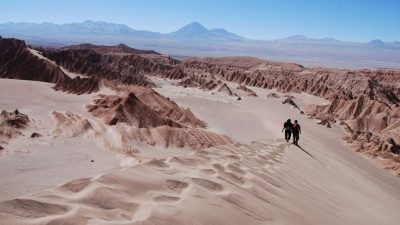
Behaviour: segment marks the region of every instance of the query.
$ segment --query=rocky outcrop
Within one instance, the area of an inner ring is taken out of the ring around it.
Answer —
[[[152,110],[161,116],[167,118],[176,122],[184,126],[191,127],[195,127],[206,128],[206,123],[198,119],[189,109],[185,109],[179,106],[168,98],[166,98],[158,93],[152,89],[138,86],[123,86],[120,85],[116,86],[110,86],[120,94],[118,95],[126,96],[132,93],[139,99],[139,101],[147,106]]]
[[[100,80],[96,78],[82,78],[78,76],[79,77],[72,78],[74,79],[68,77],[61,82],[57,82],[55,86],[54,87],[55,90],[58,90],[73,94],[81,94],[97,92],[99,90],[100,86]]]
[[[300,111],[301,111],[301,110],[296,103],[295,104],[294,97],[289,95],[284,97],[287,97],[283,100],[285,101],[282,101],[282,104],[288,104],[292,106]]]
[[[52,114],[55,126],[51,134],[56,137],[62,136],[69,137],[83,136],[88,137],[94,137],[98,135],[95,131],[92,125],[88,120],[83,118],[79,115],[69,112],[65,112],[65,113],[53,111]]]
[[[185,88],[189,87],[194,88],[194,87],[198,87],[201,85],[192,77],[187,77],[176,83],[177,86],[183,86]]]
[[[37,48],[38,52],[28,48],[23,40],[0,38],[0,78],[4,78],[28,80],[48,82],[56,84],[54,89],[76,94],[90,93],[98,91],[101,80],[110,80],[120,84],[131,84],[149,87],[153,87],[157,86],[148,78],[148,75],[154,76],[158,76],[171,79],[183,79],[186,75],[181,68],[178,61],[150,50],[142,50],[134,49],[122,44],[115,46],[104,46],[87,44],[64,47],[59,49],[53,49]],[[64,73],[60,66],[71,72],[84,75],[89,77],[70,77]]]
[[[61,48],[62,49],[70,49],[77,50],[90,49],[103,54],[127,54],[148,55],[157,55],[161,56],[161,54],[155,51],[151,50],[143,50],[132,48],[122,43],[114,46],[96,45],[88,43],[84,43],[86,44],[73,45]]]
[[[244,94],[245,92],[247,96],[250,96],[257,97],[257,95],[254,91],[249,88],[245,87],[247,86],[242,85],[238,85],[236,89],[244,92]]]
[[[13,39],[0,38],[0,78],[18,79],[47,82],[56,84],[54,89],[76,94],[81,94],[94,92],[99,90],[98,81],[92,79],[76,77],[77,78],[72,79],[61,70],[60,67],[54,64],[50,61],[39,57],[33,54],[27,47],[24,41]]]
[[[20,135],[22,135],[22,130],[28,127],[30,120],[28,116],[16,110],[12,112],[8,112],[4,110],[0,113],[0,144],[7,144],[9,140],[16,137]]]
[[[24,41],[12,38],[0,38],[0,78],[18,79],[25,80],[40,81],[52,83],[56,83],[61,82],[65,79],[66,75],[62,72],[60,68],[53,64],[45,60],[39,58],[34,55],[28,50],[26,45]]]
[[[129,143],[133,140],[142,142],[151,145],[156,145],[166,147],[172,147],[198,149],[219,145],[234,143],[229,137],[200,129],[206,126],[205,123],[198,119],[187,109],[181,108],[173,102],[160,95],[151,89],[143,87],[129,86],[116,88],[118,95],[99,95],[92,105],[87,106],[88,111],[93,115],[102,119],[113,131],[113,136],[106,135],[104,139],[107,147],[133,155],[136,151],[131,148]]]
[[[82,74],[91,77],[99,79],[116,80],[120,82],[120,83],[141,85],[150,87],[155,86],[151,81],[144,76],[140,74],[143,70],[141,67],[134,67],[124,62],[120,62],[120,58],[124,56],[103,55],[90,49],[49,49],[47,50],[42,50],[44,56],[52,60],[56,63],[72,72]],[[132,58],[131,61],[139,60],[139,58]],[[139,64],[141,62],[134,62]]]
[[[280,97],[277,93],[273,92],[274,93],[269,93],[267,96],[267,98],[280,98]]]
[[[164,117],[140,101],[135,94],[131,92],[126,96],[121,97],[113,95],[107,96],[101,95],[99,99],[94,100],[94,105],[87,106],[88,111],[97,117],[101,117],[106,124],[111,125],[115,125],[118,123],[124,123],[130,126],[138,128],[152,128],[162,126],[164,125],[172,127],[182,127],[181,125],[170,119]]]
[[[219,92],[227,94],[229,96],[236,96],[236,95],[229,87],[226,83],[221,83],[216,89],[217,92]]]
[[[100,46],[84,44],[86,45],[70,46],[59,49],[47,49],[41,48],[37,50],[42,51],[44,56],[52,60],[58,65],[62,66],[72,72],[83,74],[90,77],[98,79],[115,80],[123,84],[130,84],[148,87],[155,87],[155,84],[146,75],[158,76],[171,79],[181,79],[186,76],[183,71],[179,66],[175,66],[177,61],[169,58],[165,59],[160,59],[160,54],[151,51],[132,49],[124,45],[112,46]]]

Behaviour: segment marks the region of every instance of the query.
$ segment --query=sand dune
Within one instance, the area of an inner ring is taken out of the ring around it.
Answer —
[[[58,224],[66,222],[77,224],[106,224],[110,221],[115,224],[229,224],[233,221],[237,224],[261,224],[273,220],[274,211],[282,211],[287,214],[291,213],[280,209],[283,205],[279,202],[285,192],[279,187],[279,183],[271,184],[272,177],[281,162],[283,153],[287,147],[281,143],[269,140],[266,144],[256,142],[249,145],[239,145],[214,148],[189,154],[185,156],[174,157],[163,160],[152,160],[130,168],[91,179],[83,179],[67,183],[54,189],[35,195],[31,200],[25,199],[13,200],[0,203],[0,214],[4,222],[23,224],[50,223]],[[216,213],[210,214],[210,210]]]
[[[248,144],[240,144],[217,147],[191,153],[186,155],[157,160],[151,160],[129,168],[90,179],[82,179],[69,182],[61,186],[25,198],[0,202],[0,214],[4,224],[60,224],[64,223],[83,224],[259,224],[347,224],[350,220],[351,224],[397,224],[399,218],[397,211],[400,203],[396,197],[398,191],[394,187],[384,186],[371,179],[372,175],[359,170],[331,155],[325,155],[307,144],[303,145],[312,155],[280,140],[262,140]]]

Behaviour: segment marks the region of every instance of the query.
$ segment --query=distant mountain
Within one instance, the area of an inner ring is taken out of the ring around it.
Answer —
[[[325,44],[338,44],[343,43],[345,42],[336,39],[330,38],[322,38],[318,39],[314,38],[310,38],[302,35],[296,35],[281,39],[277,40],[281,42],[294,43],[306,43]]]
[[[244,38],[220,28],[208,29],[199,23],[197,22],[193,22],[172,33],[166,34],[142,30],[135,30],[123,24],[119,24],[87,20],[81,23],[68,23],[64,24],[42,23],[10,23],[0,24],[0,34],[4,36],[11,36],[26,39],[26,38],[47,39],[55,39],[52,41],[75,40],[90,40],[96,37],[99,39],[104,38],[112,39],[116,37],[121,38],[144,39],[174,39],[221,40],[243,40]]]
[[[373,40],[367,43],[369,46],[376,47],[383,47],[387,44],[386,43],[378,39],[374,39],[376,40]]]
[[[367,43],[367,46],[375,48],[395,48],[400,49],[400,43],[399,41],[387,42],[382,41],[378,39],[376,39]]]
[[[386,42],[379,40],[374,40],[370,42],[351,42],[338,40],[331,38],[310,38],[302,35],[298,35],[276,40],[254,40],[245,38],[221,28],[210,29],[197,22],[193,22],[171,33],[162,33],[133,29],[126,25],[88,20],[81,23],[54,24],[50,23],[10,23],[0,24],[0,36],[7,37],[13,37],[25,40],[27,44],[51,47],[60,47],[68,45],[78,45],[84,43],[89,43],[99,45],[109,45],[116,46],[114,50],[122,52],[127,51],[135,51],[128,47],[152,50],[177,57],[194,56],[223,56],[242,55],[266,58],[273,60],[294,62],[310,66],[323,66],[347,68],[400,68],[400,41]],[[123,43],[126,45],[117,45]]]
[[[309,40],[310,38],[305,37],[307,36],[299,35],[292,35],[294,36],[290,36],[286,38],[282,39],[283,40],[287,40],[300,41]]]
[[[101,36],[111,35],[124,36],[134,36],[140,38],[150,38],[160,37],[162,34],[155,32],[145,31],[139,30],[135,30],[123,24],[118,24],[103,22],[96,22],[89,20],[79,23],[54,24],[52,23],[10,23],[0,24],[0,34],[7,35],[21,35],[25,36],[38,37],[62,37],[67,35],[80,36],[100,35]]]
[[[182,39],[200,39],[233,40],[243,40],[246,39],[242,37],[230,32],[226,31],[225,29],[219,28],[208,29],[204,26],[197,22],[193,22],[176,31],[168,34],[170,37]]]

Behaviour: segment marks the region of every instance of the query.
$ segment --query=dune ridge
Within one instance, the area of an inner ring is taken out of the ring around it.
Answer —
[[[92,223],[103,224],[110,220],[114,224],[222,224],[229,224],[224,216],[208,214],[210,210],[222,210],[225,216],[229,215],[235,219],[235,223],[242,224],[246,223],[261,224],[272,220],[272,209],[278,209],[284,206],[278,202],[284,193],[278,182],[272,185],[272,171],[280,169],[275,166],[281,163],[282,155],[286,148],[281,143],[274,141],[269,141],[265,143],[255,142],[249,145],[235,145],[220,147],[194,152],[185,156],[178,156],[165,159],[151,160],[129,168],[95,178],[75,180],[49,190],[25,198],[7,201],[0,203],[0,214],[4,223],[32,224],[55,224],[64,223],[83,224]]]

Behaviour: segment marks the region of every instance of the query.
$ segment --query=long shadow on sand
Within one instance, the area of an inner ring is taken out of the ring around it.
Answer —
[[[322,164],[322,165],[326,166],[326,165],[313,156],[313,155],[304,149],[299,145],[298,144],[296,145],[295,143],[295,147],[296,146],[304,152],[315,160]]]

